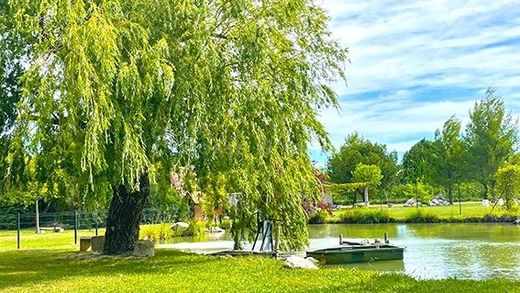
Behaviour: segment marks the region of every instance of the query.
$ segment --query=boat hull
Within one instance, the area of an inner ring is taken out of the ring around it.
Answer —
[[[308,257],[312,257],[325,263],[326,264],[341,264],[363,262],[390,260],[402,260],[403,256],[404,248],[402,247],[387,245],[382,246],[363,246],[359,247],[351,246],[344,246],[332,248],[309,251],[306,253]]]

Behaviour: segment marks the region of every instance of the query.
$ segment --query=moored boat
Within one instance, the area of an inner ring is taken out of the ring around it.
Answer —
[[[328,248],[312,250],[306,252],[307,257],[312,257],[325,263],[326,264],[341,264],[361,262],[379,261],[386,260],[402,260],[405,247],[401,247],[387,244],[369,244],[367,245],[344,245]]]

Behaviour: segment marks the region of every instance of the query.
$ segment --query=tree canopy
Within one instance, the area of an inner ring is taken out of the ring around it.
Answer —
[[[360,162],[356,167],[355,171],[353,172],[353,176],[354,182],[359,183],[365,183],[367,187],[376,187],[380,185],[384,175],[381,174],[381,170],[378,166],[374,165],[367,165]]]
[[[358,164],[362,163],[368,165],[377,165],[381,171],[383,177],[381,182],[381,186],[386,188],[395,182],[399,168],[397,164],[397,153],[387,151],[386,146],[381,144],[375,143],[362,138],[359,134],[355,133],[348,136],[345,142],[337,152],[333,153],[328,162],[328,174],[332,182],[339,183],[353,183],[353,175]]]
[[[125,1],[31,1],[11,0],[9,17],[15,20],[17,33],[34,35],[34,41],[24,45],[30,49],[22,79],[23,93],[8,161],[14,167],[17,154],[30,158],[49,189],[62,187],[68,195],[80,194],[83,201],[101,205],[113,197],[138,199],[132,190],[141,190],[149,180],[152,188],[169,185],[171,172],[183,167],[194,173],[199,190],[208,196],[224,198],[223,193],[240,192],[247,214],[258,210],[267,216],[282,220],[287,247],[299,247],[306,242],[305,218],[301,206],[301,195],[317,196],[317,186],[306,148],[312,138],[328,148],[329,142],[316,113],[317,108],[336,105],[336,95],[327,84],[338,78],[343,78],[343,63],[346,59],[346,51],[329,38],[328,17],[320,7],[308,0],[258,2],[249,0],[227,1],[214,0],[200,1],[133,0]],[[238,224],[233,229],[243,230],[247,226]]]
[[[431,166],[434,170],[434,182],[442,186],[446,189],[450,203],[453,203],[453,185],[463,179],[465,170],[467,170],[465,163],[466,150],[461,139],[461,122],[453,117],[446,121],[442,129],[436,132],[434,144],[435,159]]]
[[[4,159],[8,156],[10,142],[12,137],[12,128],[17,116],[17,110],[16,108],[21,96],[21,88],[19,79],[23,72],[23,60],[26,55],[24,45],[29,38],[27,34],[18,34],[14,32],[14,24],[13,20],[7,17],[11,11],[10,7],[6,1],[0,2],[0,190],[5,192],[3,187],[6,185],[5,178],[7,174],[8,164]],[[0,203],[8,199],[0,198]],[[23,165],[23,159],[19,162]]]
[[[485,93],[481,100],[476,103],[470,114],[470,123],[468,124],[464,138],[467,150],[467,163],[469,170],[469,175],[484,186],[484,198],[486,198],[493,192],[495,185],[495,180],[494,175],[500,166],[501,166],[515,153],[518,140],[517,122],[513,120],[510,114],[506,112],[505,106],[502,98],[496,94],[495,89],[488,89]]]
[[[405,183],[427,182],[431,182],[435,172],[433,168],[435,157],[434,143],[431,141],[426,139],[422,139],[410,148],[403,156],[402,166],[403,170],[402,177]]]
[[[520,194],[520,166],[518,165],[508,164],[498,169],[495,175],[496,184],[496,188],[498,195],[506,201],[505,204],[507,208],[511,208],[512,206],[516,204],[516,199]]]

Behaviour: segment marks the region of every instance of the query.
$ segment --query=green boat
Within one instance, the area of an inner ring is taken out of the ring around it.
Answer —
[[[395,246],[387,244],[369,244],[367,245],[343,245],[335,247],[313,250],[306,252],[307,257],[312,257],[329,265],[363,262],[379,261],[386,260],[403,260],[404,247]]]

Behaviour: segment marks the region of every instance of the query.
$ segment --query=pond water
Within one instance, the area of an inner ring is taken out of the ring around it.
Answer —
[[[310,239],[309,249],[338,245],[338,235],[342,234],[344,238],[358,238],[365,239],[382,238],[385,231],[389,233],[390,243],[406,247],[403,261],[388,261],[352,264],[344,266],[388,272],[400,272],[421,279],[459,278],[464,279],[488,279],[495,278],[520,279],[520,226],[505,224],[391,224],[369,225],[336,224],[310,225],[309,229]],[[207,241],[194,243],[192,239],[179,239],[172,246],[179,249],[207,251],[232,248],[232,242],[227,234],[210,237]]]
[[[391,244],[406,246],[403,261],[372,262],[346,266],[385,271],[402,272],[413,277],[427,279],[448,278],[452,277],[472,279],[484,279],[497,278],[520,279],[520,227],[514,225],[498,224],[387,224],[383,225],[314,225],[310,227],[311,243],[312,248],[337,243],[337,235],[341,234],[345,237],[367,238],[382,237],[384,231],[388,232]]]

